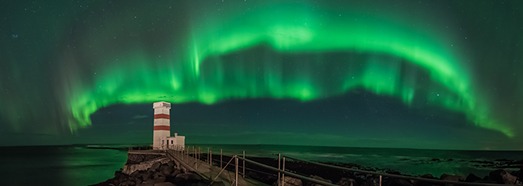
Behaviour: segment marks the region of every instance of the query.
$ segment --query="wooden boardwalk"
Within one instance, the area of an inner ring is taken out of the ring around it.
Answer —
[[[206,179],[211,180],[222,182],[226,185],[236,185],[234,181],[237,173],[222,169],[218,166],[211,165],[207,162],[192,157],[192,154],[187,154],[180,151],[168,150],[166,153],[167,157],[171,158],[171,159],[180,164],[180,166],[186,169],[194,172],[198,174]],[[238,174],[238,185],[244,186],[259,185],[268,185],[253,179],[245,178]],[[228,166],[234,167],[234,160]],[[227,162],[223,162],[223,166],[226,166]]]

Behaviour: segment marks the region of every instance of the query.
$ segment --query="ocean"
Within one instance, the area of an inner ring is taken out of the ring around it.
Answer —
[[[281,153],[287,156],[316,161],[338,163],[351,163],[360,165],[364,167],[398,171],[405,174],[414,175],[432,174],[437,177],[444,173],[466,176],[471,172],[481,177],[486,176],[491,171],[501,167],[511,170],[519,170],[519,167],[507,167],[510,162],[523,160],[523,151],[477,151],[443,150],[402,149],[380,148],[326,147],[298,146],[272,145],[198,145],[202,152],[207,152],[208,147],[215,155],[222,149],[225,154],[240,154],[245,149],[247,156],[268,157],[277,158],[276,154]],[[0,177],[5,185],[32,185],[36,184],[53,185],[88,185],[98,183],[113,177],[115,171],[123,167],[127,158],[127,145],[95,146],[76,145],[72,146],[49,146],[27,147],[1,147],[0,162]]]
[[[115,171],[123,167],[127,158],[127,150],[102,149],[88,148],[85,146],[41,146],[33,147],[0,147],[2,153],[0,155],[0,177],[3,185],[87,185],[101,182],[113,177]]]
[[[472,150],[438,150],[416,149],[392,148],[375,148],[341,147],[303,146],[268,145],[200,145],[202,153],[206,153],[208,147],[215,155],[222,149],[224,154],[241,154],[244,149],[246,152],[246,156],[269,157],[277,158],[278,153],[291,157],[320,162],[336,163],[355,164],[372,169],[397,171],[407,175],[419,176],[427,174],[431,174],[436,177],[446,174],[460,175],[464,177],[471,173],[481,177],[487,176],[491,171],[502,168],[511,171],[516,171],[523,167],[523,151],[494,151]]]

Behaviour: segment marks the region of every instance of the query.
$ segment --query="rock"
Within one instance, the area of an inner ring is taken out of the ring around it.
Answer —
[[[302,180],[297,178],[287,176],[286,175],[284,179],[285,185],[292,186],[303,186],[303,184]],[[278,183],[276,182],[272,185],[278,185]]]
[[[142,180],[140,178],[132,177],[129,179],[132,181],[137,185],[141,184],[142,182]]]
[[[522,167],[518,170],[520,171],[516,171],[513,175],[518,176],[519,179],[517,180],[521,180],[519,181],[523,180],[523,165],[521,165]]]
[[[171,160],[172,161],[170,161],[166,164],[170,167],[176,168],[174,167],[176,167],[176,163],[175,162]]]
[[[161,165],[161,163],[159,162],[155,162],[150,168],[150,170],[157,171],[155,170],[159,170],[158,169]]]
[[[157,183],[166,182],[166,177],[160,177],[154,180],[155,184]]]
[[[420,176],[420,177],[424,178],[435,179],[435,177],[431,174],[425,174]]]
[[[209,186],[227,186],[221,181],[216,181],[214,182]]]
[[[153,174],[153,179],[155,180],[159,180],[163,178],[165,181],[165,176],[161,173],[159,172],[157,172]]]
[[[500,169],[490,172],[489,177],[491,180],[501,184],[516,184],[521,183],[516,176],[514,176],[508,172],[502,169]]]
[[[353,186],[357,185],[356,180],[349,178],[344,178],[346,177],[342,178],[335,184],[342,186]]]
[[[428,181],[414,180],[412,180],[412,183],[417,186],[437,186],[438,184]],[[425,174],[420,176],[422,178],[432,179],[436,180],[439,179],[435,177],[431,174]]]
[[[128,154],[128,157],[126,165],[127,164],[134,164],[138,163],[143,162],[143,160],[146,158],[142,155],[138,154]]]
[[[453,181],[459,182],[459,181],[463,180],[461,176],[455,175],[454,175],[445,174],[441,175],[440,179],[442,180]]]
[[[476,182],[481,180],[481,178],[471,173],[471,174],[468,175],[465,180],[467,182]]]
[[[403,186],[413,186],[414,184],[409,180],[397,178],[398,179],[393,179],[392,184],[392,185]]]
[[[319,176],[313,175],[309,176],[314,179],[330,183],[332,183],[332,181],[321,177]],[[312,183],[312,182],[305,185],[310,186],[321,186],[321,184]]]
[[[170,175],[170,176],[174,177],[183,172],[179,169],[175,169]]]
[[[161,166],[160,166],[159,170],[162,174],[166,176],[170,175],[173,171],[173,168],[169,166],[166,164]]]
[[[126,181],[121,183],[120,185],[123,186],[132,186],[136,185],[136,183],[130,180],[128,180]]]
[[[142,186],[154,186],[155,182],[154,180],[148,180],[143,182],[139,185]]]
[[[139,178],[144,181],[147,180],[153,179],[152,178],[153,173],[152,172],[148,172],[144,171],[138,176],[140,176]]]
[[[371,175],[363,179],[357,179],[354,183],[354,185],[371,185],[376,186],[374,185],[379,185],[379,177],[375,177],[374,175]],[[382,178],[382,180],[383,182],[385,178]],[[357,184],[360,183],[362,184]]]
[[[175,186],[175,184],[168,182],[162,182],[158,183],[155,183],[154,186]]]
[[[197,182],[202,180],[202,179],[199,175],[192,173],[182,173],[175,176],[174,182],[177,184],[184,185],[184,184]]]

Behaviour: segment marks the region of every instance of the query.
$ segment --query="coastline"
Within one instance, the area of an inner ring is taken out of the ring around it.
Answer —
[[[93,185],[98,186],[111,186],[120,185],[125,186],[140,185],[157,186],[159,185],[164,186],[187,185],[210,185],[210,181],[205,179],[195,172],[190,171],[182,167],[179,163],[168,158],[163,152],[159,151],[146,150],[141,153],[134,153],[128,152],[128,158],[123,168],[114,172],[114,177]],[[212,185],[220,185],[220,183],[218,182]]]
[[[179,166],[179,163],[171,160],[167,160],[163,157],[158,155],[150,155],[141,157],[128,153],[128,159],[126,164],[120,171],[116,171],[114,177],[96,185],[161,185],[201,185],[210,184],[209,180],[205,180],[196,173],[188,171]],[[523,168],[520,161],[513,161],[515,164],[505,164],[512,168],[519,167],[518,171],[511,171],[503,169],[499,169],[492,171],[486,176],[480,177],[471,173],[465,176],[450,174],[435,175],[427,174],[416,176],[405,174],[395,170],[366,167],[357,164],[339,163],[322,163],[343,167],[386,174],[417,177],[438,180],[487,184],[506,184],[521,185],[523,178]],[[376,185],[379,181],[379,177],[375,175],[336,169],[329,167],[325,167],[306,162],[288,160],[286,163],[286,170],[295,173],[327,182],[339,185]],[[247,162],[245,176],[259,181],[268,185],[274,185],[278,178],[276,172],[268,171]],[[446,185],[439,183],[434,183],[412,179],[383,177],[382,185],[402,185],[406,186],[417,185]],[[278,160],[274,158],[260,157],[252,157],[248,156],[247,158],[254,161],[275,167],[277,167]],[[312,183],[288,176],[284,179],[287,185],[315,185]],[[144,164],[142,168],[130,171],[130,167],[138,164]],[[219,156],[213,156],[213,161],[215,166],[219,166]],[[228,162],[232,156],[223,155],[223,163]],[[229,166],[225,168],[230,171],[234,171],[234,166]],[[482,162],[488,165],[498,165],[494,162]],[[206,159],[208,154],[201,154],[201,158]],[[220,183],[214,183],[214,185],[220,185]]]

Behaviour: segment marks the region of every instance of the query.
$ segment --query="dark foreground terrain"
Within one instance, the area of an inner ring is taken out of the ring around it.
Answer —
[[[151,163],[147,169],[134,171],[128,175],[125,170],[116,171],[114,177],[96,185],[161,185],[165,186],[172,185],[211,185],[210,181],[204,179],[196,173],[187,171],[176,164],[176,162],[170,161],[163,163],[159,162]],[[287,160],[285,165],[287,170],[297,174],[310,177],[327,182],[345,186],[372,185],[379,185],[379,176],[367,173],[361,173],[327,167],[313,164],[308,162]],[[488,183],[501,184],[522,185],[523,173],[521,161],[508,162],[510,168],[519,167],[518,171],[509,171],[502,169],[491,171],[489,175],[482,177],[471,174],[465,177],[457,175],[444,174],[440,176],[436,176],[428,174],[418,177],[430,179],[474,183]],[[276,185],[278,177],[275,171],[268,170],[246,162],[246,176],[260,181],[268,185]],[[396,178],[383,176],[382,181],[382,185],[416,186],[435,185],[446,185],[442,183],[406,178]],[[126,166],[152,161],[163,157],[156,155],[132,155],[130,153]],[[387,174],[409,176],[393,170],[382,170],[371,168],[367,168],[354,164],[330,164],[338,166]],[[285,179],[286,185],[296,186],[307,185],[317,185],[308,181],[286,176]],[[251,157],[247,157],[248,159],[274,167],[277,167],[277,159],[269,158]],[[216,166],[220,166],[220,161],[219,156],[213,156],[213,161]],[[230,156],[223,156],[224,167],[231,158]],[[226,169],[234,172],[234,165],[230,164]],[[205,154],[201,154],[202,161],[207,158]],[[212,185],[223,185],[223,183],[212,183]],[[241,171],[242,162],[240,161],[239,166]]]

